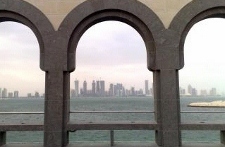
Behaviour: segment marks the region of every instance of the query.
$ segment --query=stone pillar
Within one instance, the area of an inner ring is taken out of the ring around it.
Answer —
[[[220,133],[220,139],[221,143],[225,145],[225,131],[223,130],[221,130]]]
[[[0,132],[0,146],[4,145],[5,143],[6,145],[6,132]]]
[[[46,84],[45,105],[45,116],[44,125],[45,123],[44,130],[44,146],[47,147],[59,147],[66,146],[68,143],[68,133],[66,129],[66,126],[68,122],[69,118],[69,91],[68,93],[69,87],[69,74],[68,72],[58,71],[50,71],[46,72]]]
[[[110,145],[113,146],[114,146],[114,130],[110,130]]]
[[[159,130],[157,130],[155,134],[156,136],[156,142],[159,146],[168,147],[177,147],[181,146],[181,140],[180,121],[180,106],[179,93],[178,72],[177,70],[169,69],[166,69],[162,70],[154,71],[153,75],[155,88],[154,92],[155,94],[155,112],[156,122],[157,122],[159,126]]]

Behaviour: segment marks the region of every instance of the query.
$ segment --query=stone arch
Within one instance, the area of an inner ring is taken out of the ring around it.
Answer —
[[[0,0],[0,22],[9,21],[11,21],[18,22],[27,26],[34,32],[39,43],[40,51],[40,68],[45,71],[45,64],[44,59],[45,53],[47,49],[49,37],[49,34],[53,32],[54,31],[53,27],[49,21],[42,12],[29,3],[23,1],[13,0]]]
[[[175,38],[177,39],[179,46],[179,52],[180,58],[182,63],[180,65],[182,66],[180,67],[181,69],[184,65],[184,43],[187,35],[192,26],[198,22],[205,19],[210,18],[216,17],[225,18],[225,1],[223,0],[212,1],[210,0],[194,0],[188,4],[182,9],[179,12],[175,17],[170,25],[169,29],[173,30],[177,32],[177,36]]]
[[[148,67],[149,70],[153,70],[156,69],[155,57],[156,53],[156,49],[157,43],[156,38],[159,38],[158,33],[165,29],[161,21],[152,10],[143,4],[135,0],[89,0],[91,1],[86,1],[78,6],[70,12],[59,27],[59,31],[62,35],[61,36],[67,40],[66,46],[68,54],[67,57],[68,59],[67,64],[68,71],[73,71],[75,68],[75,53],[78,42],[80,38],[87,29],[93,25],[100,22],[109,20],[113,20],[120,21],[126,23],[136,29],[142,37],[145,43],[147,51]]]

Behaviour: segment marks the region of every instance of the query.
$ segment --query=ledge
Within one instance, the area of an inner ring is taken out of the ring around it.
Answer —
[[[158,129],[158,125],[154,122],[144,121],[131,122],[127,121],[117,121],[113,122],[109,121],[111,122],[70,122],[67,126],[67,130],[72,132],[78,130],[156,130]]]
[[[201,122],[183,122],[180,126],[182,131],[183,130],[225,130],[225,123],[221,122],[211,122],[203,121]]]
[[[1,124],[0,122],[0,131],[43,131],[44,129],[44,128],[43,124]]]

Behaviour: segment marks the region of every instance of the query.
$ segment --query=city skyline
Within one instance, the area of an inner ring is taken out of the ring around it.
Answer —
[[[23,97],[24,99],[24,97],[31,98],[37,98],[44,97],[45,94],[43,93],[44,94],[40,94],[40,93],[36,91],[32,93],[31,92],[27,92],[27,95],[20,95],[20,92],[18,90],[8,91],[8,89],[6,88],[0,88],[0,98],[19,98]]]
[[[74,90],[72,86],[70,89],[71,93],[71,97],[88,96],[94,96],[92,97],[98,96],[96,97],[103,96],[150,96],[154,96],[153,88],[153,83],[148,80],[146,80],[142,83],[144,83],[144,88],[136,89],[136,87],[131,86],[128,88],[123,85],[123,83],[116,82],[112,83],[109,83],[108,88],[106,85],[104,80],[97,81],[93,80],[93,81],[89,83],[85,80],[81,84],[81,86],[79,86],[80,81],[76,79],[74,82]],[[222,93],[218,93],[216,88],[213,87],[209,89],[201,89],[203,88],[198,89],[194,87],[193,88],[191,84],[187,84],[186,88],[183,87],[179,87],[180,94],[181,98],[183,96],[224,96],[224,94]],[[33,98],[44,97],[45,93],[41,94],[40,93],[36,91],[32,94],[31,92],[27,92],[27,94],[21,96],[19,91],[18,90],[10,91],[9,92],[7,88],[0,88],[0,98],[15,98],[24,97]],[[112,90],[116,87],[120,87],[119,90],[121,90],[121,94],[117,95]],[[91,86],[87,87],[90,83]],[[122,90],[126,90],[123,93]],[[132,94],[127,94],[129,93],[134,93]]]
[[[130,88],[124,86],[123,83],[118,82],[112,83],[110,83],[107,85],[105,80],[91,80],[93,81],[88,83],[85,79],[83,82],[76,79],[74,82],[74,86],[72,87],[71,88],[71,97],[88,96],[96,97],[113,96],[121,97],[130,96],[153,96],[153,91],[152,87],[150,86],[151,88],[149,88],[149,81],[147,80],[144,81],[144,89],[140,88],[141,89],[136,89],[136,87],[132,86],[128,87]],[[90,84],[90,85],[88,88],[87,86]]]
[[[71,88],[74,79],[78,79],[90,81],[93,79],[104,79],[110,82],[121,81],[125,86],[129,85],[144,89],[143,83],[137,81],[143,81],[148,78],[152,82],[153,75],[147,68],[147,60],[146,56],[145,45],[140,35],[132,27],[120,22],[108,21],[95,25],[87,30],[80,40],[76,52],[76,70],[71,73]],[[211,87],[215,87],[218,93],[225,93],[225,76],[222,75],[225,73],[225,61],[221,50],[223,50],[223,35],[225,31],[224,27],[225,23],[224,19],[208,19],[200,22],[191,29],[186,39],[184,48],[185,62],[184,68],[179,71],[179,77],[180,87],[184,87],[190,83],[198,89],[210,89]],[[39,91],[40,93],[44,93],[45,79],[45,72],[40,70],[39,65],[39,46],[36,38],[32,31],[21,24],[9,22],[11,23],[0,23],[0,40],[1,44],[0,49],[4,54],[0,63],[1,69],[0,87],[6,87],[10,91],[17,89],[23,95],[27,95],[27,91]]]
[[[74,82],[75,87],[71,87],[71,90],[76,90],[73,92],[77,94],[74,95],[78,96],[83,89],[87,89],[83,91],[85,91],[93,94],[93,88],[95,92],[97,88],[96,83],[98,86],[97,82],[104,82],[104,92],[109,92],[110,94],[111,85],[121,85],[121,87],[123,87],[128,90],[134,88],[135,91],[141,91],[143,92],[138,94],[147,95],[153,96],[154,95],[153,90],[153,82],[148,80],[143,81],[144,88],[142,89],[135,89],[137,88],[132,86],[126,87],[122,84],[124,83],[115,82],[113,83],[109,83],[108,87],[105,86],[105,82],[107,81],[102,80],[100,81],[96,80],[92,80],[92,83],[85,80],[83,82],[76,79]],[[191,85],[191,84],[187,84],[185,88],[183,87],[179,87],[181,97],[182,96],[220,96],[225,94],[219,93],[218,93],[216,88],[214,87],[212,87],[208,89],[200,88],[198,89]],[[84,82],[86,88],[82,88],[84,87]],[[86,86],[91,85],[88,87]],[[94,82],[94,87],[93,85]]]

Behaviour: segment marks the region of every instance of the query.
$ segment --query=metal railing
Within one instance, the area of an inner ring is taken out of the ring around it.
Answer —
[[[20,114],[44,114],[44,112],[0,112],[0,115],[7,115]]]
[[[84,113],[97,113],[95,114],[100,113],[119,113],[117,114],[122,113],[155,113],[155,111],[70,111],[69,113],[73,114]],[[5,114],[9,115],[14,114],[44,114],[44,112],[0,112],[0,115],[5,115]],[[182,111],[179,113],[225,113],[225,111]]]
[[[225,113],[225,111],[181,111],[181,113]]]
[[[202,122],[199,123],[185,123],[181,124],[181,129],[184,130],[220,130],[222,134],[223,132],[224,134],[225,124],[210,123],[206,123],[202,124]],[[145,111],[141,110],[139,111],[71,111],[68,113],[73,114],[82,114],[86,113],[95,114],[104,114],[108,113],[117,114],[125,113],[126,114],[130,113],[141,114],[145,113],[149,114],[150,113],[154,115],[155,111]],[[43,124],[41,125],[34,124],[28,125],[24,125],[23,123],[22,128],[20,125],[10,126],[11,125],[3,126],[5,125],[0,126],[1,129],[2,127],[2,132],[0,129],[0,132],[4,133],[8,130],[15,131],[19,130],[24,131],[36,128],[36,130],[43,130]],[[109,130],[110,134],[110,145],[114,147],[115,142],[114,137],[114,131],[114,127],[111,128],[106,126],[113,125],[111,126],[115,125],[115,128],[120,127],[124,128],[126,124],[118,123],[113,124],[115,122],[112,122],[112,124],[102,124],[106,125],[105,130]],[[139,123],[132,125],[133,122],[129,122],[131,123],[127,123],[131,128],[134,127],[133,129],[137,129],[135,127],[139,126],[144,127],[138,130],[143,130],[148,127],[148,129],[148,130],[152,130],[157,129],[158,125],[156,124],[158,123],[152,124],[148,122],[143,123]],[[45,113],[43,112],[0,112],[0,115],[21,115],[19,114],[26,115],[42,115]],[[182,111],[179,113],[185,113],[189,114],[194,113],[192,114],[202,113],[207,114],[205,113],[210,113],[214,114],[216,113],[225,114],[225,111]],[[77,128],[81,127],[80,130],[86,125],[90,127],[88,127],[91,131],[91,126],[98,124],[92,124],[94,123],[86,124],[80,124],[75,123],[73,124],[69,124],[68,129],[69,132],[71,127],[72,128]],[[95,129],[95,125],[93,129]],[[153,126],[151,127],[148,126]],[[11,129],[6,129],[9,128]]]
[[[97,113],[95,114],[100,113],[119,113],[117,114],[122,113],[156,113],[153,111],[71,111],[69,112],[73,114],[78,113]]]

